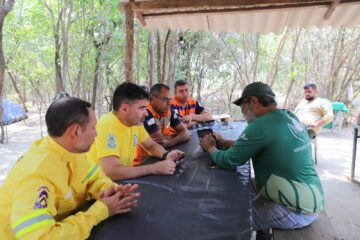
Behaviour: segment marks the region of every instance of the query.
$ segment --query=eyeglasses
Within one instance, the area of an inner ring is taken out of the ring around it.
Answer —
[[[244,109],[246,103],[247,105],[250,101],[250,99],[244,99],[240,105],[241,110],[243,113]]]
[[[168,102],[172,101],[172,98],[162,97],[158,96],[154,96],[159,99],[163,102]]]

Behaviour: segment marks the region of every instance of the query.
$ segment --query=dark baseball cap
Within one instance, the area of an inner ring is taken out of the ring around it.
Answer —
[[[241,97],[235,101],[233,103],[239,106],[243,103],[244,99],[251,96],[263,96],[268,97],[274,100],[275,100],[275,95],[270,86],[262,82],[255,82],[246,86],[242,93]]]

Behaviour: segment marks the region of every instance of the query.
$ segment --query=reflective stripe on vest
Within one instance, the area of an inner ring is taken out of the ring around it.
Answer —
[[[87,175],[83,181],[81,182],[85,182],[87,180],[89,181],[93,179],[98,173],[100,169],[97,164],[93,163],[89,169],[87,173]]]
[[[12,226],[13,231],[16,237],[19,238],[25,234],[27,233],[35,230],[48,225],[55,224],[55,221],[52,216],[48,211],[47,209],[40,209],[42,210],[37,210],[32,213],[25,216],[16,221]]]

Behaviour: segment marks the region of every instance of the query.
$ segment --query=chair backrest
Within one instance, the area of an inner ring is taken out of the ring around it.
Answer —
[[[336,128],[342,129],[342,127],[344,119],[344,113],[341,111],[339,111],[334,114],[332,129],[333,131]]]

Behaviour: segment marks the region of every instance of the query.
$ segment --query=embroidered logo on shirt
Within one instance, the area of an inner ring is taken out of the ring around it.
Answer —
[[[110,134],[108,138],[108,145],[107,143],[108,148],[116,148],[116,139],[114,135],[112,134]]]
[[[240,138],[244,140],[248,140],[245,133],[241,134]]]
[[[174,111],[174,116],[173,114],[174,119],[178,119],[179,117],[178,112],[177,114],[177,109],[175,113]]]
[[[133,138],[133,146],[137,146],[138,144],[138,136],[134,135]]]
[[[155,124],[155,120],[156,119],[152,118],[148,120],[147,123],[149,126]]]
[[[70,191],[65,195],[65,199],[68,199],[72,197],[72,192]]]
[[[38,192],[35,198],[35,201],[33,209],[36,209],[47,208],[48,204],[49,192],[50,192],[48,188],[46,186],[42,186],[36,191]]]
[[[288,115],[286,115],[291,121],[292,124],[288,123],[287,125],[290,131],[295,138],[303,142],[305,142],[303,138],[301,136],[301,132],[305,130],[304,126],[298,121],[294,118]]]

